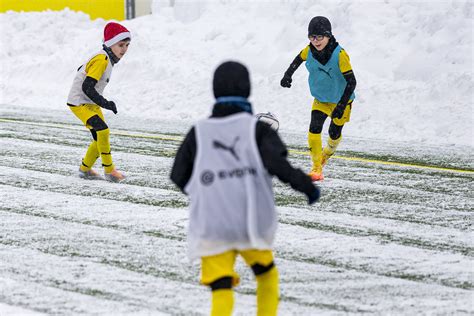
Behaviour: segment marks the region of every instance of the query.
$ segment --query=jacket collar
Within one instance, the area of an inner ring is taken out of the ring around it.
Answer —
[[[250,102],[246,98],[238,96],[226,96],[224,97],[220,97],[216,99],[216,103],[214,105],[211,117],[223,117],[231,115],[236,113],[245,112],[252,114],[252,107]]]
[[[119,58],[114,54],[110,48],[105,45],[103,45],[103,50],[106,52],[110,59],[113,66],[119,62],[120,58]]]
[[[313,57],[319,62],[324,65],[328,62],[337,46],[339,45],[334,36],[331,36],[331,37],[326,47],[321,51],[317,51],[315,47],[310,43],[310,49]]]

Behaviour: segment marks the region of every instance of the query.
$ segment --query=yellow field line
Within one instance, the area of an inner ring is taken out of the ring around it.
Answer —
[[[464,173],[473,174],[474,172],[473,170],[460,169],[454,168],[439,167],[414,164],[410,163],[394,162],[380,160],[355,157],[351,157],[337,156],[335,155],[330,158],[333,159],[333,158],[342,160],[351,161],[363,162],[379,164],[383,165],[387,165],[407,167],[426,169],[433,170],[447,171],[460,173]],[[301,155],[309,155],[309,152],[298,151],[294,150],[289,150],[290,153]]]
[[[415,168],[433,170],[454,172],[459,173],[474,174],[474,170],[468,170],[464,169],[430,166],[414,164],[410,163],[392,162],[380,160],[355,157],[332,156],[332,158],[341,160],[363,162],[384,165],[398,166]],[[150,139],[168,140],[177,141],[182,141],[184,137],[159,134],[136,133],[118,130],[113,130],[111,134],[130,137]],[[73,130],[84,130],[83,126],[73,126],[62,124],[50,123],[32,122],[10,119],[6,119],[0,118],[0,122],[4,122],[47,127],[59,128]],[[304,151],[292,150],[290,148],[289,152],[298,155],[309,155],[309,152]]]
[[[136,133],[118,130],[113,130],[115,131],[111,131],[111,134],[122,136],[150,139],[169,140],[178,141],[182,141],[183,137],[176,136],[176,137],[160,134],[154,134]],[[85,131],[84,127],[79,125],[75,126],[66,125],[66,124],[49,123],[33,122],[17,120],[0,118],[0,122],[4,122],[22,124],[27,125],[58,128],[73,130]]]

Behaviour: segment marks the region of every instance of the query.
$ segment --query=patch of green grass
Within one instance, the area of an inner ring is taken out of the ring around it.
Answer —
[[[61,186],[49,186],[46,184],[35,182],[30,182],[20,181],[20,179],[9,179],[5,181],[0,180],[0,184],[27,189],[33,189],[43,191],[62,193],[71,194],[79,196],[83,196],[98,197],[110,200],[133,203],[166,208],[185,208],[188,204],[185,199],[168,199],[164,200],[139,197],[131,195],[126,195],[113,192],[103,191],[99,189],[89,191],[83,190],[79,191],[69,191],[65,188]]]
[[[349,236],[356,237],[376,237],[381,242],[390,243],[394,243],[406,246],[438,251],[446,251],[461,254],[472,257],[474,254],[474,247],[465,247],[454,244],[439,242],[435,242],[419,239],[401,236],[396,236],[392,234],[381,231],[377,231],[372,229],[365,230],[354,228],[343,227],[332,225],[328,225],[316,222],[304,221],[297,221],[281,220],[280,218],[279,222],[284,224],[301,226],[302,227]]]
[[[149,236],[167,239],[178,241],[185,241],[187,237],[183,236],[179,236],[167,234],[163,233],[159,231],[143,231],[143,233]]]
[[[407,273],[403,271],[377,271],[371,268],[371,266],[366,264],[355,265],[348,263],[340,262],[336,260],[319,257],[298,256],[287,252],[277,251],[277,255],[280,257],[288,260],[292,260],[300,262],[316,264],[326,266],[333,268],[341,268],[347,270],[352,270],[360,272],[378,275],[380,276],[396,278],[413,281],[424,283],[437,283],[448,287],[473,290],[474,284],[468,281],[462,281],[446,279],[440,279],[428,274],[417,274]]]
[[[289,206],[305,204],[307,202],[304,196],[295,195],[275,194],[275,201],[277,206]]]
[[[194,284],[194,279],[183,276],[176,272],[172,271],[165,266],[163,267],[158,267],[146,265],[143,265],[138,262],[132,262],[116,260],[111,260],[107,258],[103,258],[99,261],[103,264],[105,264],[135,272],[153,276],[172,280],[182,282]]]
[[[97,289],[86,288],[84,289],[78,289],[75,291],[86,295],[97,297],[108,297],[109,295],[110,294]]]
[[[303,303],[301,299],[295,297],[282,294],[280,297],[280,299],[300,305],[311,307],[319,308],[319,309],[336,311],[348,313],[366,313],[370,312],[369,310],[365,310],[356,308],[356,309],[348,307],[343,305],[337,304],[312,303],[304,302]]]

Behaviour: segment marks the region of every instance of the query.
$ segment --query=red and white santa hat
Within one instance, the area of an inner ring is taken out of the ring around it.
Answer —
[[[104,31],[104,44],[108,47],[110,47],[115,44],[123,40],[128,38],[131,39],[131,33],[125,27],[120,24],[114,22],[110,22],[105,26]]]

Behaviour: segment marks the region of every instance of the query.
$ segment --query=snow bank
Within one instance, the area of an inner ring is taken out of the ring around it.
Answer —
[[[251,98],[256,112],[273,111],[280,120],[282,130],[306,133],[309,122],[311,99],[307,85],[307,72],[303,64],[296,72],[291,90],[278,86],[282,75],[294,57],[307,43],[307,24],[314,15],[325,15],[332,21],[333,33],[349,54],[358,83],[351,122],[344,129],[345,136],[384,139],[388,141],[408,141],[472,146],[473,120],[473,11],[469,1],[322,1],[193,1],[175,0],[175,7],[169,7],[169,1],[154,1],[152,15],[123,22],[132,32],[133,39],[128,53],[115,69],[104,96],[116,102],[122,115],[181,121],[186,125],[209,114],[213,99],[211,88],[212,73],[220,62],[230,59],[241,61],[250,68],[253,87]],[[103,27],[107,21],[99,19],[91,21],[86,14],[65,10],[60,12],[24,13],[0,13],[0,27],[2,31],[0,55],[0,103],[49,109],[63,109],[75,71],[88,56],[100,48]]]

